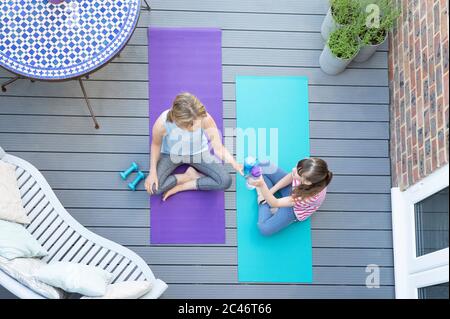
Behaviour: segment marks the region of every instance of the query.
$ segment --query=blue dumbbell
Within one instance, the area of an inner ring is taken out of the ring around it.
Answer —
[[[132,162],[131,166],[125,171],[124,172],[120,172],[120,175],[123,180],[126,180],[131,173],[138,170],[138,165],[134,162]]]
[[[139,171],[138,170],[137,176],[133,182],[128,184],[128,187],[133,191],[135,191],[137,186],[141,180],[143,180],[145,178],[145,174],[143,172]]]

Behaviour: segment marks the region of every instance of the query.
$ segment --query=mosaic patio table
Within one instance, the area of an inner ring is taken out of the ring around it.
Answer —
[[[82,79],[106,64],[119,54],[126,44],[135,30],[139,17],[141,6],[141,0],[0,0],[0,65],[17,76],[2,84],[2,91],[6,92],[6,85],[22,78],[33,80],[58,81],[76,79],[81,87],[83,94],[96,128],[99,127],[85,90]],[[142,0],[146,3],[145,9],[150,9],[146,0]]]

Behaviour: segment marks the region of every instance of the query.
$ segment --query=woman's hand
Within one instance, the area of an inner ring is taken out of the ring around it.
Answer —
[[[234,163],[233,166],[234,169],[242,176],[244,176],[244,172],[243,171],[244,167],[243,165],[238,163]]]
[[[145,182],[145,186],[146,190],[149,194],[153,194],[153,185],[156,192],[157,191],[159,186],[158,178],[156,173],[150,173]],[[154,171],[153,169],[152,171]]]

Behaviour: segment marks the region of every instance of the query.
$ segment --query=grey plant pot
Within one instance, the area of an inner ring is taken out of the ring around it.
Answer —
[[[328,39],[331,33],[342,26],[335,21],[333,17],[331,7],[330,7],[324,20],[321,27],[321,35],[325,42],[329,40]]]
[[[374,54],[380,45],[381,45],[386,41],[387,37],[387,34],[385,38],[382,43],[380,43],[376,45],[362,45],[360,50],[358,54],[355,58],[354,61],[359,63],[364,62],[365,62],[371,58]]]
[[[354,57],[347,60],[341,59],[335,56],[332,52],[327,43],[320,56],[319,63],[322,71],[330,75],[336,75],[343,72],[346,68],[352,61]],[[356,53],[354,56],[358,55]]]

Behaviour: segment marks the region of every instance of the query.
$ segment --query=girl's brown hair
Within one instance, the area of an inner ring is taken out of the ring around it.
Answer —
[[[167,115],[167,121],[174,123],[181,127],[188,128],[192,127],[193,121],[199,118],[207,117],[207,113],[204,105],[200,101],[197,97],[189,93],[181,93],[176,97],[170,110]]]
[[[313,196],[317,194],[329,185],[333,177],[333,172],[329,171],[327,163],[323,160],[319,158],[307,158],[309,159],[304,159],[298,162],[297,167],[297,171],[298,175],[303,177],[311,183],[311,185],[301,184],[293,189],[293,195],[294,199],[304,199]]]

